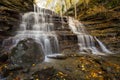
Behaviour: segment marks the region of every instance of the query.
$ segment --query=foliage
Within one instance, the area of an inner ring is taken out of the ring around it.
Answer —
[[[33,2],[38,3],[44,3],[43,6],[44,7],[51,9],[53,9],[58,13],[60,13],[60,11],[64,12],[70,8],[75,6],[76,4],[80,4],[89,5],[87,4],[91,1],[89,0],[43,0],[45,1],[40,0],[36,0]]]

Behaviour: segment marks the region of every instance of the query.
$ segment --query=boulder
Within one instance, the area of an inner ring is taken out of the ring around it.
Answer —
[[[35,41],[34,39],[28,38],[29,39],[25,39],[20,41],[19,42],[12,50],[11,48],[11,54],[9,56],[10,62],[14,64],[25,66],[26,65],[30,65],[39,63],[43,61],[45,57],[44,53],[42,49],[42,46]]]

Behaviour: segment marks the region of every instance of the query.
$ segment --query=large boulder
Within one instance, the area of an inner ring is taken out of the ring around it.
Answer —
[[[11,55],[10,53],[9,58],[11,63],[23,66],[24,65],[25,66],[26,65],[30,65],[39,63],[43,61],[45,57],[44,52],[43,54],[42,46],[36,42],[35,41],[34,39],[29,38],[27,39],[21,40],[11,51]]]

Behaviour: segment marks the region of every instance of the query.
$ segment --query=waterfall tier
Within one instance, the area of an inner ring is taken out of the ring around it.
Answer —
[[[88,33],[85,29],[85,26],[83,24],[76,20],[72,18],[69,18],[69,26],[72,32],[77,35],[79,48],[80,52],[86,52],[96,54],[111,53],[105,46],[102,42],[99,41],[96,37],[92,36],[89,34]]]
[[[4,41],[4,45],[9,42],[11,41],[12,44],[15,45],[20,41],[25,39],[30,38],[34,39],[38,44],[42,46],[42,50],[43,50],[45,55],[56,54],[54,53],[59,53],[59,46],[57,37],[54,31],[54,26],[53,22],[57,20],[53,20],[56,18],[54,17],[53,19],[52,13],[53,15],[52,11],[50,14],[50,11],[45,10],[37,7],[38,6],[34,6],[34,11],[36,12],[32,12],[26,13],[22,16],[22,22],[21,22],[19,30],[17,31],[17,35]]]

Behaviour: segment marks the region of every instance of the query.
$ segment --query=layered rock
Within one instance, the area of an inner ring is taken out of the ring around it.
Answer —
[[[103,42],[105,43],[103,44],[106,44],[110,50],[116,53],[119,53],[120,52],[119,49],[120,45],[119,47],[120,43],[119,45],[120,41],[119,43],[120,39],[120,34],[119,36],[120,28],[119,30],[120,26],[120,12],[118,11],[113,10],[113,11],[104,12],[95,14],[96,15],[92,15],[85,18],[82,20],[86,20],[82,22],[86,25],[86,27],[90,34],[96,36]]]
[[[13,35],[13,32],[17,29],[20,22],[20,17],[21,13],[28,12],[28,11],[32,11],[33,9],[33,0],[25,0],[27,1],[21,0],[11,0],[13,1],[9,0],[0,0],[0,41],[3,41],[1,40],[5,38],[5,37]]]
[[[77,17],[81,22],[82,20],[82,23],[86,25],[87,30],[91,35],[96,36],[103,42],[104,42],[105,46],[106,44],[107,46],[112,52],[119,53],[120,51],[119,47],[120,43],[119,45],[120,37],[119,32],[120,28],[119,30],[120,24],[120,1],[118,0],[110,0],[112,1],[104,0],[94,0],[90,1],[87,5],[77,3]],[[71,7],[65,14],[66,15],[75,17],[74,16],[74,7]]]

